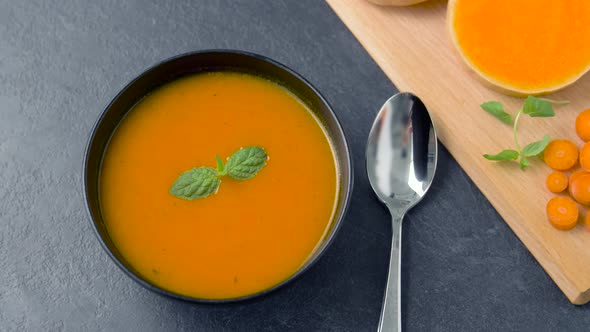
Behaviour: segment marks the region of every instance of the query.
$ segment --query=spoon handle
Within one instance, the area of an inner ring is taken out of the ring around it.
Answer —
[[[401,235],[403,214],[396,215],[395,212],[392,216],[392,241],[390,259],[388,278],[381,313],[378,332],[401,332],[401,291],[400,287],[401,265]]]

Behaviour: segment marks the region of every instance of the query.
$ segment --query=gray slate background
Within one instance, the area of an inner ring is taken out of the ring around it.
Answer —
[[[393,86],[327,5],[319,0],[166,1],[86,1],[0,0],[0,331],[195,331],[376,331],[388,261],[390,230],[388,213],[373,197],[364,172],[364,145],[373,118],[383,101],[396,91]],[[89,130],[104,106],[116,92],[148,66],[178,53],[209,48],[233,48],[264,54],[290,66],[314,83],[334,106],[349,137],[355,159],[355,190],[349,213],[336,240],[318,264],[293,283],[265,297],[233,305],[197,305],[164,298],[147,291],[126,277],[103,253],[86,219],[80,187],[82,156]],[[403,247],[403,324],[406,331],[581,331],[590,329],[590,306],[576,307],[570,304],[444,148],[441,153],[439,176],[426,199],[406,217]]]

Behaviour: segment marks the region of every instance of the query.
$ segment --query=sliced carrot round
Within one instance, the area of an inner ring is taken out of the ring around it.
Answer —
[[[583,174],[589,173],[590,172],[583,169],[580,170],[578,170],[571,174],[569,178],[569,184],[571,185],[572,182],[578,177]]]
[[[579,212],[578,207],[574,201],[568,197],[563,197],[559,196],[551,199],[547,204],[546,208],[547,216],[551,224],[556,228],[562,230],[568,230],[573,228],[576,226],[579,216]]]
[[[554,193],[558,193],[562,192],[567,188],[568,184],[568,178],[565,174],[561,172],[556,171],[549,174],[549,175],[546,180],[546,183],[548,190]]]
[[[590,205],[590,172],[584,171],[574,173],[570,178],[569,189],[570,195],[579,203],[585,205]]]
[[[574,143],[568,140],[554,140],[548,144],[544,152],[544,160],[547,165],[553,169],[558,170],[567,170],[573,167],[576,163],[578,159],[578,150]]]
[[[576,125],[576,131],[578,135],[582,140],[587,141],[585,142],[590,141],[590,109],[588,109],[578,114],[575,125]]]
[[[584,144],[580,151],[579,158],[580,163],[581,167],[587,170],[590,170],[590,142]]]

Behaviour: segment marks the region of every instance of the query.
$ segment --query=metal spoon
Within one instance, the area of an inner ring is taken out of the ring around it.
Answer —
[[[366,154],[366,164],[369,181],[378,198],[388,207],[392,216],[392,243],[388,279],[381,314],[378,331],[382,332],[389,331],[401,332],[400,268],[401,264],[401,225],[405,213],[421,200],[428,190],[432,182],[436,169],[438,154],[436,132],[426,107],[418,97],[410,93],[399,93],[390,98],[382,107],[372,127],[368,140]]]

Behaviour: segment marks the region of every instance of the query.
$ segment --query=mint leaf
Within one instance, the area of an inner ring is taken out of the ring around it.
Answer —
[[[532,117],[551,117],[555,115],[555,113],[551,104],[549,101],[531,96],[529,96],[525,101],[523,108],[523,113],[524,113]]]
[[[502,104],[496,101],[492,101],[481,104],[481,107],[486,111],[507,124],[513,123],[513,137],[515,146],[515,150],[505,150],[495,155],[485,154],[484,157],[489,160],[499,160],[518,161],[521,169],[531,166],[530,161],[526,158],[540,155],[546,148],[549,143],[550,138],[547,134],[540,140],[529,144],[522,148],[518,141],[517,129],[519,120],[523,113],[533,117],[553,117],[555,114],[552,104],[559,105],[564,105],[569,103],[569,101],[563,101],[544,98],[539,98],[532,96],[526,98],[522,108],[517,112],[513,122],[511,116],[504,111]]]
[[[217,175],[217,173],[215,169],[208,167],[200,167],[198,168],[194,168],[181,174],[173,184],[169,192],[176,197],[188,200],[192,200],[206,197],[216,192],[221,182]]]
[[[536,156],[537,155],[544,151],[544,150],[549,143],[550,139],[549,135],[545,135],[542,140],[531,143],[525,146],[523,150],[522,149],[522,154],[526,157]]]
[[[241,180],[249,179],[255,176],[266,164],[268,158],[264,149],[255,146],[253,147],[249,147],[243,148],[237,151],[229,158],[227,163],[225,166],[228,175],[234,179]]]
[[[481,104],[481,108],[501,121],[507,124],[512,124],[512,120],[511,115],[505,112],[501,103],[496,101],[492,101]]]
[[[483,155],[485,159],[497,161],[508,160],[517,160],[519,156],[520,155],[518,151],[514,150],[504,150],[499,153],[495,155],[485,154]]]
[[[520,160],[520,168],[523,170],[527,167],[531,166],[530,162],[524,157],[523,156]]]
[[[224,164],[222,160],[219,156],[216,155],[215,158],[216,158],[217,168],[218,175],[220,175],[222,176],[227,174],[227,172]]]
[[[217,192],[221,182],[220,177],[227,175],[237,180],[245,180],[253,177],[265,166],[268,159],[267,155],[264,149],[255,146],[240,149],[231,156],[225,164],[219,156],[215,155],[216,161],[216,169],[209,167],[201,167],[195,168],[180,174],[171,187],[169,193],[179,198],[190,200],[204,198]]]

